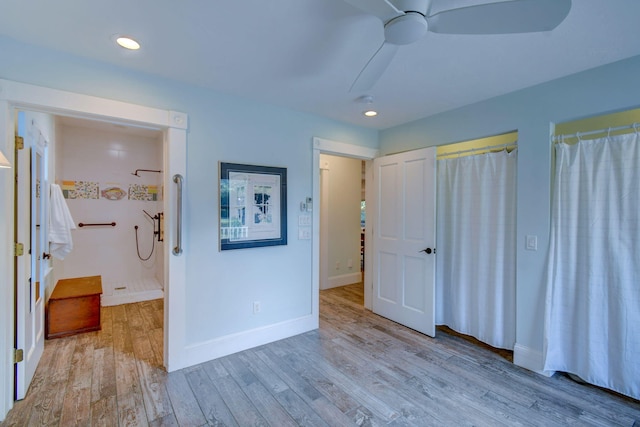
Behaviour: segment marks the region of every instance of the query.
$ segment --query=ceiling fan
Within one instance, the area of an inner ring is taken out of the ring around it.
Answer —
[[[571,0],[411,0],[343,0],[379,18],[384,26],[384,42],[367,63],[357,77],[351,87],[350,92],[361,92],[370,89],[378,80],[392,60],[399,46],[411,44],[425,36],[428,31],[436,33],[477,35],[527,33],[553,30],[565,19],[571,8]]]

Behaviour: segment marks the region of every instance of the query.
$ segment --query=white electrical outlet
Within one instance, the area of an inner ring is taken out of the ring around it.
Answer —
[[[353,261],[350,257],[347,261],[347,267],[349,268],[353,268]]]
[[[253,304],[253,314],[257,314],[260,313],[261,309],[261,305],[260,301],[254,301]]]

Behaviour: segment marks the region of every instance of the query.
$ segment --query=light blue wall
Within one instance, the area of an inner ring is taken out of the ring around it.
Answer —
[[[297,240],[297,212],[301,201],[312,195],[312,137],[318,137],[377,148],[378,138],[377,132],[282,108],[272,106],[169,80],[129,71],[116,67],[20,43],[0,36],[0,78],[159,108],[186,112],[189,116],[189,129],[187,139],[187,155],[185,243],[188,247],[187,272],[187,344],[194,344],[230,334],[281,322],[310,314],[312,301],[311,240]],[[286,167],[288,171],[288,246],[238,250],[218,252],[218,161]],[[261,314],[252,315],[252,301],[261,301]]]
[[[640,74],[640,56],[577,74],[403,125],[385,130],[380,133],[380,152],[386,154],[424,147],[462,141],[517,130],[519,135],[517,224],[517,344],[534,352],[541,352],[543,347],[543,331],[545,284],[544,278],[545,258],[548,244],[551,176],[551,146],[549,140],[550,127],[553,122],[558,123],[610,112],[636,108],[640,105],[640,86],[637,81]],[[524,250],[525,235],[538,235],[538,252]]]

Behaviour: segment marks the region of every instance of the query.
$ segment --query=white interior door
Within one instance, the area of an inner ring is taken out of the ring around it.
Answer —
[[[435,336],[435,232],[436,178],[435,147],[432,147],[374,159],[373,177],[376,199],[375,207],[376,213],[373,228],[373,312],[430,336]]]
[[[23,360],[16,364],[16,400],[24,399],[44,348],[44,290],[51,271],[48,256],[43,256],[47,253],[48,213],[48,181],[46,177],[47,154],[46,143],[39,131],[32,127],[24,133],[24,126],[19,126],[19,132],[24,139],[24,149],[17,151],[17,162],[16,202],[17,206],[16,225],[16,240],[24,244],[24,255],[16,257],[16,275],[16,346],[23,351]],[[24,119],[18,121],[24,123]]]

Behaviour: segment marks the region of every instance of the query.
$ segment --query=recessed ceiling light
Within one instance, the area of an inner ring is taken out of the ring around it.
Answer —
[[[126,49],[133,50],[137,50],[140,48],[140,44],[137,41],[130,37],[126,36],[120,36],[116,38],[116,43],[122,47]]]
[[[374,117],[378,115],[377,111],[373,110],[367,110],[362,113],[367,117]]]

